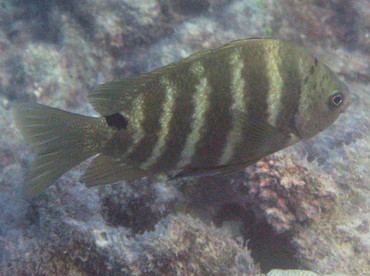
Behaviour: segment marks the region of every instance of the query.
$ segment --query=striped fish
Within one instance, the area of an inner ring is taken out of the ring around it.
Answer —
[[[35,197],[67,171],[91,156],[97,155],[80,180],[88,185],[105,184],[125,180],[131,180],[165,174],[171,177],[177,177],[231,173],[254,163],[263,157],[304,139],[312,137],[332,124],[349,104],[349,89],[335,76],[333,72],[305,49],[285,41],[274,39],[248,39],[231,42],[219,48],[197,53],[177,62],[138,77],[98,85],[88,96],[89,101],[102,116],[97,118],[79,115],[37,104],[25,103],[17,105],[14,111],[16,124],[37,154],[26,180],[25,195],[29,198]]]

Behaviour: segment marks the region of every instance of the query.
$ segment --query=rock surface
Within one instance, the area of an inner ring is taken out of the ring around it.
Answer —
[[[368,137],[370,133],[369,36],[370,15],[366,0],[317,1],[273,0],[211,0],[203,1],[165,0],[135,1],[131,0],[29,1],[0,0],[0,275],[148,275],[192,273],[196,275],[254,275],[274,269],[306,269],[318,273],[340,273],[357,275],[370,273],[370,162]],[[352,104],[347,112],[330,128],[315,138],[266,158],[243,171],[227,177],[208,177],[160,183],[150,183],[144,180],[130,184],[124,183],[89,189],[78,181],[87,163],[69,172],[37,199],[26,203],[20,195],[25,175],[33,156],[15,127],[11,111],[14,104],[23,101],[33,101],[88,115],[97,115],[86,101],[86,95],[93,86],[108,80],[138,75],[177,60],[194,52],[218,46],[235,38],[270,36],[293,40],[308,48],[327,63],[348,85],[352,93]]]

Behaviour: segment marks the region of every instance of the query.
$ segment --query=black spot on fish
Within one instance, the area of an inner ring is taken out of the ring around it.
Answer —
[[[106,116],[105,117],[108,124],[110,126],[116,127],[118,130],[122,129],[126,129],[128,125],[128,122],[126,118],[119,113],[114,113],[114,114]]]
[[[311,66],[309,72],[312,76],[313,75],[315,70],[315,67],[313,66]]]

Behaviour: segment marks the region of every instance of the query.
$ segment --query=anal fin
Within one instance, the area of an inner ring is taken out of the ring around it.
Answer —
[[[228,165],[217,166],[205,168],[186,168],[169,179],[175,179],[185,177],[192,177],[213,176],[224,176],[235,173],[242,170],[247,167],[257,162],[259,160],[251,160],[251,161],[244,163]]]
[[[122,181],[132,181],[147,176],[148,172],[138,168],[136,168],[126,164],[122,159],[112,157],[101,154],[93,160],[88,168],[80,180],[81,182],[86,183],[87,186],[93,186],[107,184]]]

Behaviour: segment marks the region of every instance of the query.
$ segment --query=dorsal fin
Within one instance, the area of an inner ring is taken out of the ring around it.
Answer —
[[[128,78],[123,80],[113,81],[99,85],[89,93],[88,98],[89,101],[96,111],[105,116],[111,115],[115,113],[121,113],[126,117],[130,117],[130,110],[134,104],[135,98],[136,100],[141,93],[154,93],[157,91],[148,91],[148,87],[147,84],[158,78],[158,76],[162,75],[169,70],[171,70],[176,63],[172,63],[168,65],[137,77]]]
[[[177,62],[172,63],[148,73],[137,77],[128,78],[123,80],[107,82],[107,83],[99,85],[93,90],[92,90],[88,96],[88,100],[99,113],[104,116],[110,115],[118,112],[127,117],[129,116],[129,112],[132,106],[134,101],[140,93],[145,93],[145,87],[148,82],[172,70],[179,64],[182,64],[194,61],[210,54],[216,54],[224,50],[224,49],[236,47],[244,45],[246,42],[258,39],[257,37],[252,39],[243,39],[230,42],[220,47],[203,51],[197,52]]]
[[[141,93],[155,93],[155,91],[148,91],[147,84],[157,78],[168,70],[170,70],[175,63],[173,63],[161,68],[159,68],[151,72],[135,77],[128,78],[123,80],[113,81],[99,85],[89,93],[88,98],[89,101],[96,111],[105,116],[111,115],[115,113],[120,113],[126,117],[130,117],[130,110],[134,104],[135,98],[136,100]]]
[[[178,62],[172,63],[148,73],[137,77],[128,78],[123,80],[113,81],[99,85],[90,92],[88,96],[89,103],[93,106],[95,110],[103,116],[107,116],[116,113],[120,113],[127,117],[128,117],[135,100],[141,93],[149,92],[151,93],[156,91],[146,91],[146,84],[161,75],[162,75],[171,70],[179,63],[184,62],[189,62],[200,57],[205,54],[209,53],[210,51],[196,53]]]
[[[142,90],[145,83],[145,77],[143,76],[141,77],[137,77],[124,79],[124,80],[108,82],[97,86],[96,88],[92,90],[88,96],[89,103],[94,107],[94,109],[102,115],[105,116],[120,112],[127,116],[134,100],[135,100],[137,96]]]

